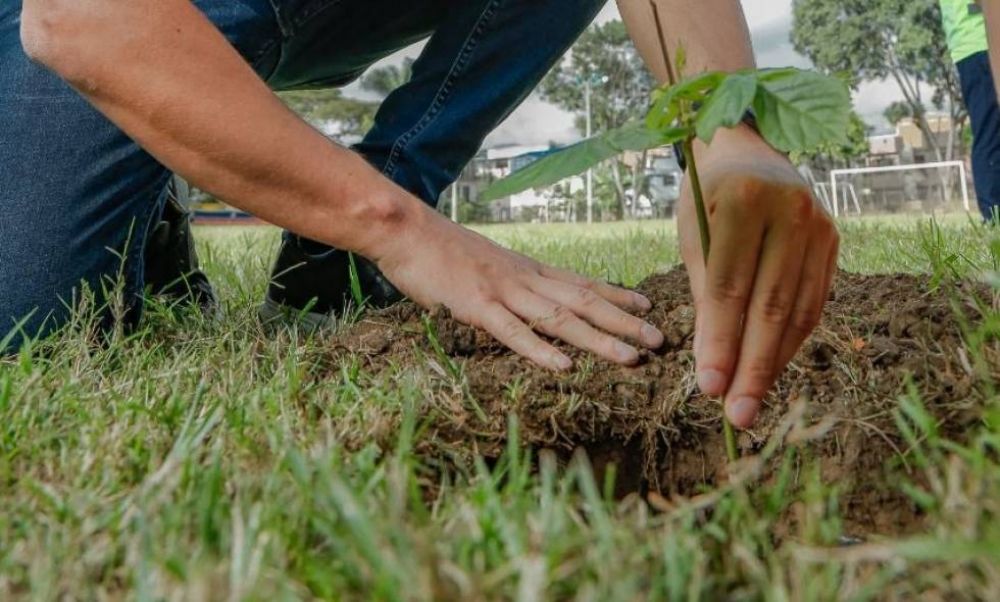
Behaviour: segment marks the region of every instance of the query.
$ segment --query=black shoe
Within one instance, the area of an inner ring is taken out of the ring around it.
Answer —
[[[144,258],[146,283],[153,295],[163,297],[174,302],[196,305],[207,315],[214,314],[218,308],[217,300],[208,278],[200,269],[190,225],[191,215],[178,200],[175,186],[172,182],[168,189],[167,199],[161,219],[152,226],[147,238]]]
[[[352,291],[351,276],[351,254],[286,232],[271,277],[271,282],[263,305],[260,310],[261,319],[266,323],[291,317],[311,330],[332,326],[352,309],[358,309],[359,303]],[[389,282],[372,262],[354,255],[362,306],[369,308],[386,308],[399,302],[406,297]]]

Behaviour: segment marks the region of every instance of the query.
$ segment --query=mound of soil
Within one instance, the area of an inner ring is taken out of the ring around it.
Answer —
[[[728,477],[719,401],[706,398],[696,390],[692,351],[694,312],[685,272],[681,268],[648,279],[637,288],[655,303],[648,320],[662,328],[668,342],[659,352],[645,353],[640,367],[620,368],[562,346],[578,362],[575,372],[563,376],[539,369],[504,348],[487,334],[461,325],[441,311],[427,315],[410,303],[374,313],[335,339],[336,355],[358,359],[380,379],[427,378],[434,398],[427,417],[433,443],[419,451],[430,455],[465,453],[497,457],[505,444],[510,413],[517,416],[525,445],[554,450],[566,459],[578,448],[586,449],[597,471],[614,462],[619,493],[653,491],[665,497],[694,495]],[[983,402],[964,347],[958,315],[974,320],[992,295],[985,286],[966,282],[935,289],[927,277],[905,275],[863,276],[841,273],[834,288],[823,322],[779,381],[755,428],[738,436],[742,455],[758,453],[771,438],[786,435],[788,409],[800,401],[800,423],[826,425],[814,430],[806,452],[821,460],[823,479],[842,487],[841,509],[849,532],[859,535],[894,534],[920,529],[920,511],[893,487],[886,486],[890,467],[902,465],[906,444],[900,440],[892,412],[912,385],[948,437],[959,438],[979,417]],[[771,476],[782,455],[777,453],[764,468],[762,479]]]

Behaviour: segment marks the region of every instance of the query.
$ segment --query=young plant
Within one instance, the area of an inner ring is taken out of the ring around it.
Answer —
[[[530,189],[545,187],[581,173],[628,150],[638,152],[671,144],[679,144],[686,162],[695,204],[704,259],[708,259],[711,243],[708,215],[694,151],[695,139],[710,144],[719,128],[731,128],[741,124],[752,110],[759,134],[774,148],[785,153],[806,152],[828,145],[846,143],[851,104],[849,91],[843,81],[811,71],[788,68],[738,71],[734,73],[708,72],[674,82],[674,73],[682,74],[685,66],[684,51],[678,51],[676,62],[671,61],[664,43],[664,55],[671,83],[653,91],[650,110],[643,121],[637,120],[547,156],[491,186],[484,195],[488,201]],[[723,420],[727,452],[732,461],[738,457],[734,431],[728,421]]]

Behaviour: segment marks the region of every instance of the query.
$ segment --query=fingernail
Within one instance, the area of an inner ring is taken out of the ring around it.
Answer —
[[[759,401],[753,398],[744,396],[738,398],[727,406],[727,414],[731,423],[740,428],[747,428],[751,426],[755,420]]]
[[[721,372],[717,370],[703,370],[698,373],[697,379],[700,390],[707,395],[722,395],[725,391],[727,383],[726,376]]]
[[[658,349],[664,344],[664,335],[656,328],[649,324],[644,324],[641,329],[641,333],[640,334],[642,342],[648,347],[652,349]]]
[[[638,308],[642,311],[648,311],[652,309],[652,304],[650,300],[644,296],[636,293],[635,297],[636,301],[635,303],[637,308]]]
[[[571,369],[573,365],[572,360],[568,357],[560,353],[555,353],[557,354],[553,354],[553,363],[558,371],[566,371]]]
[[[616,342],[615,347],[615,354],[619,359],[619,361],[625,364],[633,364],[637,362],[639,358],[639,354],[636,349],[622,342]]]

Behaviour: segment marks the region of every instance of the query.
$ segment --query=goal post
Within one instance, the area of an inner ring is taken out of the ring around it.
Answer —
[[[958,167],[963,205],[966,212],[971,212],[971,207],[965,163],[961,161],[944,161],[937,162],[862,168],[840,169],[831,171],[830,182],[832,201],[832,212],[834,217],[840,217],[840,202],[841,198],[839,192],[838,177],[862,174],[873,174]]]

